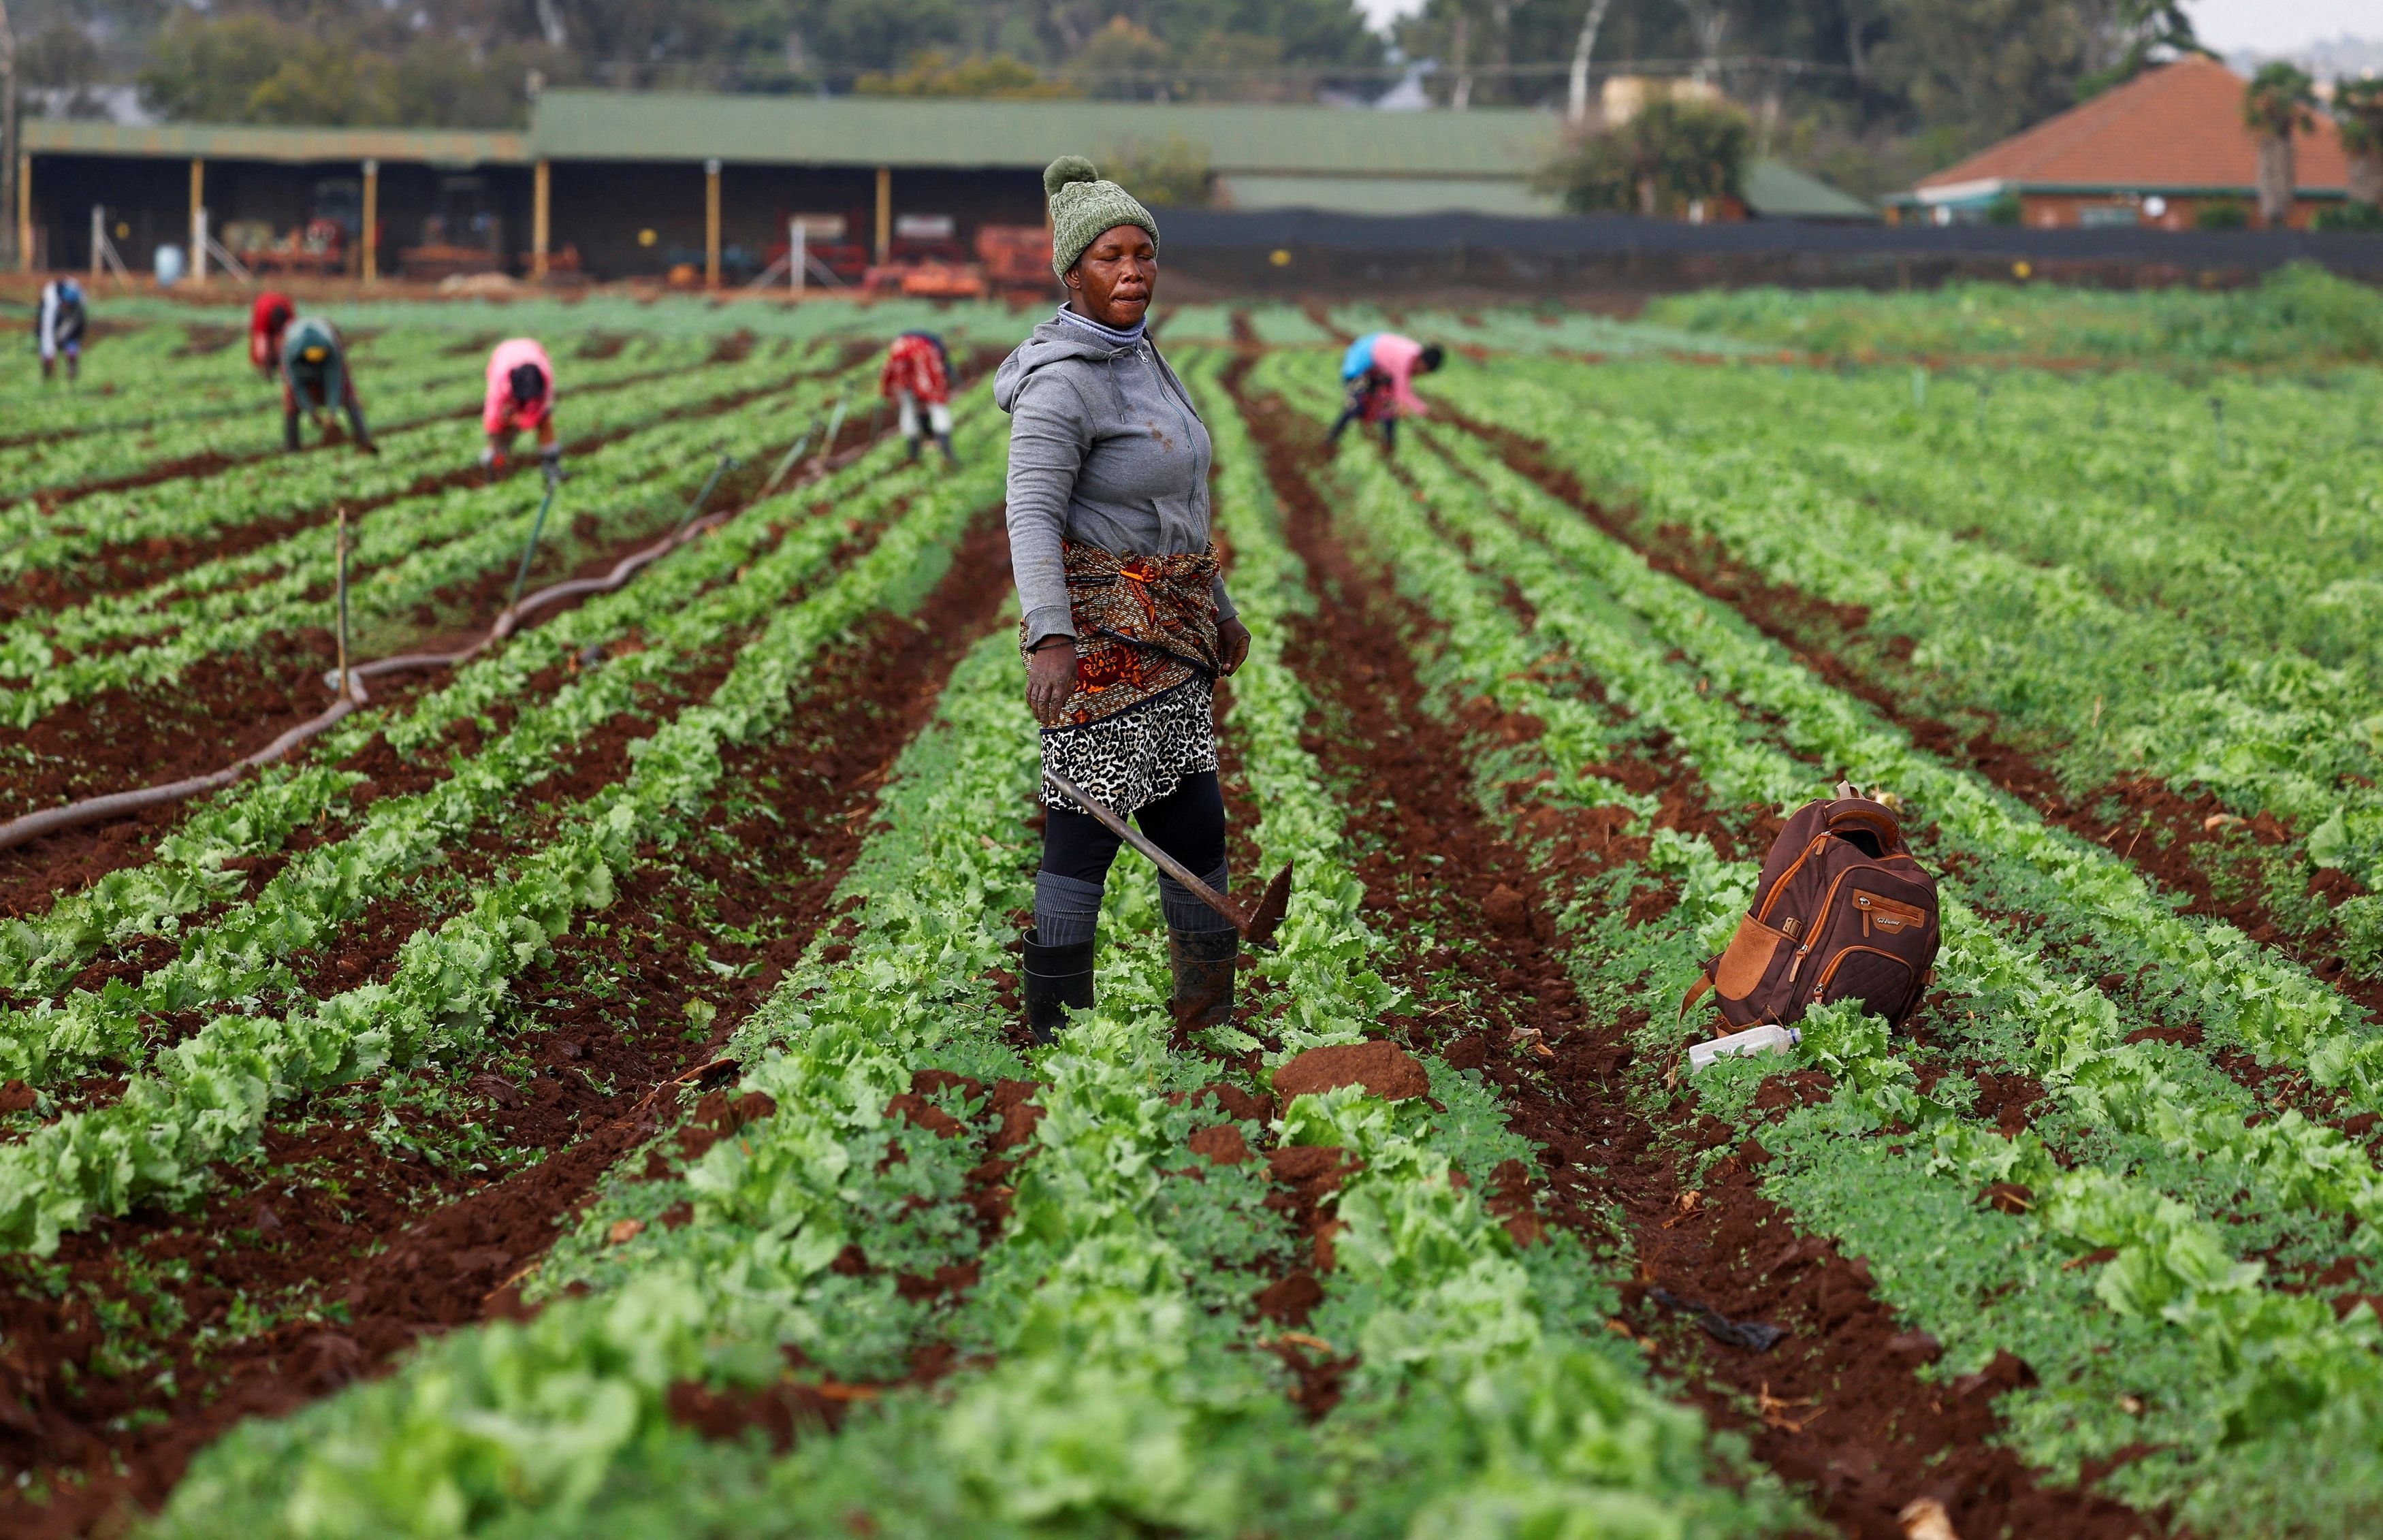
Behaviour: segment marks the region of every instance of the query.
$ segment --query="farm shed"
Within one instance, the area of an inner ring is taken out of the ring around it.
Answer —
[[[29,248],[52,268],[89,265],[91,208],[102,205],[126,263],[145,268],[160,243],[187,244],[204,206],[213,233],[290,243],[318,219],[340,226],[345,273],[430,277],[481,268],[543,276],[560,265],[607,279],[695,266],[713,281],[739,281],[785,252],[790,219],[802,218],[809,246],[849,270],[892,258],[966,255],[980,227],[1041,223],[1041,168],[1059,153],[1085,153],[1109,164],[1182,144],[1205,154],[1223,207],[1383,216],[1552,214],[1552,203],[1529,184],[1560,129],[1553,115],[1523,109],[1384,112],[1323,106],[801,97],[555,89],[541,94],[525,133],[171,125],[148,128],[39,119],[27,122]],[[1747,214],[1769,219],[1868,219],[1868,206],[1780,164],[1759,160],[1748,174]],[[364,240],[366,195],[377,197],[377,240]]]
[[[146,269],[159,245],[189,246],[202,207],[215,240],[256,265],[369,276],[392,272],[405,251],[444,250],[451,265],[504,267],[527,245],[531,183],[525,136],[505,131],[170,124],[137,127],[91,120],[31,118],[22,125],[27,165],[18,214],[25,249],[49,269],[92,265],[93,209],[125,265]],[[364,240],[367,221],[377,224],[379,240]]]

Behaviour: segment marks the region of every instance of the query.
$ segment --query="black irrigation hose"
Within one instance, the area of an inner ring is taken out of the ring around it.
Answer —
[[[567,580],[524,597],[499,614],[487,634],[467,647],[454,652],[402,655],[349,667],[347,693],[319,715],[285,732],[264,748],[220,770],[157,786],[97,796],[21,817],[0,827],[0,850],[6,850],[45,835],[177,802],[229,784],[249,770],[261,768],[324,733],[369,701],[364,680],[420,669],[461,666],[514,633],[529,615],[565,598],[612,592],[626,585],[638,572],[744,511],[737,508],[687,522],[664,539],[623,558],[604,577]],[[811,468],[814,475],[858,459],[871,446],[865,444],[843,455],[825,457]],[[699,509],[719,478],[717,471],[692,507]],[[336,692],[340,685],[336,670],[324,682]]]

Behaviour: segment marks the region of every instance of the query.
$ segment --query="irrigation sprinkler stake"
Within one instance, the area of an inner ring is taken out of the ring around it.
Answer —
[[[2228,463],[2229,456],[2223,398],[2214,395],[2208,399],[2214,420],[2217,458],[2221,464]]]
[[[674,540],[701,511],[712,492],[727,471],[742,463],[722,450],[716,465],[691,503],[683,514],[671,536]]]
[[[337,634],[339,673],[339,693],[343,698],[350,694],[349,650],[350,625],[348,514],[342,504],[337,511],[335,544],[337,582]]]
[[[518,604],[537,548],[542,527],[555,495],[556,484],[549,480],[543,496],[516,573],[504,615],[510,617]]]
[[[1044,774],[1061,792],[1089,811],[1105,827],[1145,856],[1232,925],[1253,947],[1267,947],[1286,915],[1293,869],[1287,864],[1269,884],[1253,908],[1245,906],[1215,889],[1063,775],[1046,767]]]
[[[832,452],[846,418],[850,398],[848,394],[839,399],[833,412],[814,465],[815,470],[823,465]]]
[[[756,500],[764,500],[773,494],[777,487],[798,460],[815,434],[818,425],[815,421],[796,441],[781,460]]]

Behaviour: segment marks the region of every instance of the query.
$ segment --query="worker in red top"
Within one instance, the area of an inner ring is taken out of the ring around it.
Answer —
[[[1426,346],[1397,333],[1377,332],[1359,337],[1345,352],[1340,374],[1348,393],[1344,410],[1330,429],[1327,442],[1334,442],[1352,420],[1379,425],[1386,450],[1395,450],[1395,422],[1401,416],[1428,416],[1426,406],[1411,388],[1414,376],[1435,372],[1444,361],[1444,351],[1437,344]]]
[[[490,470],[501,469],[507,462],[516,434],[534,430],[547,477],[551,484],[562,479],[561,452],[552,418],[555,387],[554,369],[544,349],[532,339],[513,339],[500,342],[491,353],[488,367],[482,425],[488,439],[480,455],[480,465]]]
[[[908,446],[908,459],[915,463],[920,451],[922,434],[921,409],[948,463],[958,464],[951,439],[952,419],[949,405],[949,359],[941,339],[933,334],[915,331],[904,333],[894,341],[881,373],[881,395],[897,402],[900,430]]]
[[[253,364],[267,376],[274,374],[281,365],[283,335],[294,316],[294,304],[289,297],[277,291],[266,291],[257,296],[252,307],[250,325],[250,352]]]

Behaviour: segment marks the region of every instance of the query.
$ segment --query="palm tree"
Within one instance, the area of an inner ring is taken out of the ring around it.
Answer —
[[[2315,84],[2305,72],[2287,62],[2276,61],[2263,67],[2250,83],[2244,97],[2244,122],[2259,137],[2257,170],[2257,202],[2262,223],[2270,228],[2286,226],[2295,200],[2296,182],[2293,135],[2314,129]]]
[[[2349,163],[2346,190],[2348,202],[2383,212],[2383,77],[2338,80],[2332,104]]]

